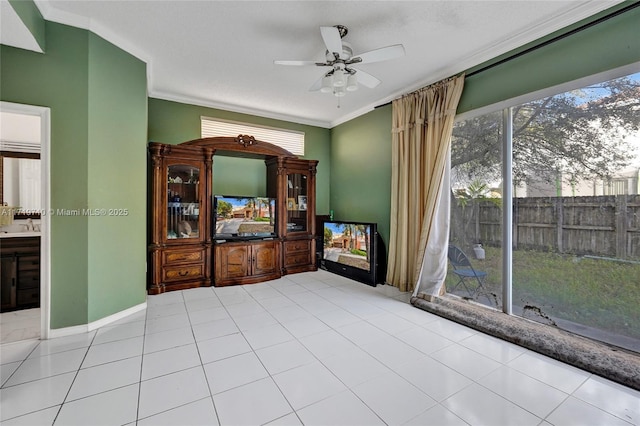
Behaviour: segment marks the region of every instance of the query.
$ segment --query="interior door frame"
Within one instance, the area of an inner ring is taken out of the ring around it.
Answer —
[[[51,273],[51,220],[50,183],[50,136],[51,132],[50,113],[50,108],[39,106],[0,101],[0,111],[25,115],[38,116],[41,120],[40,132],[41,140],[41,150],[40,154],[41,166],[41,234],[40,309],[41,324],[40,331],[40,339],[48,339],[50,335]]]

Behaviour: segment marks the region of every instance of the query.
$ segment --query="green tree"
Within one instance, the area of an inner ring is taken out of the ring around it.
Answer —
[[[469,218],[469,222],[465,224],[465,230],[467,229],[471,220],[475,219],[474,243],[480,243],[480,228],[479,199],[485,199],[490,187],[476,178],[466,189],[457,191],[456,196],[458,203],[463,209],[467,207],[470,202],[473,209],[473,213]]]
[[[638,131],[640,127],[640,78],[624,77],[587,87],[581,90],[563,93],[514,107],[513,112],[513,162],[514,184],[522,183],[533,177],[555,184],[560,172],[570,183],[584,179],[609,178],[617,171],[627,166],[633,154],[625,138],[627,134]],[[453,134],[451,163],[455,179],[471,181],[480,177],[487,181],[498,180],[500,175],[502,143],[501,111],[456,123]]]
[[[356,225],[356,227],[360,233],[360,234],[364,236],[365,242],[366,258],[369,263],[370,261],[370,237],[368,232],[369,228],[367,225],[363,225],[359,224],[360,225]]]
[[[324,246],[327,247],[331,247],[333,239],[333,234],[332,230],[326,227],[324,227]]]
[[[352,246],[353,242],[352,243],[353,229],[353,225],[349,224],[343,224],[341,225],[343,232],[343,236],[348,237],[349,239],[349,246],[344,248],[349,250],[353,248]]]
[[[228,202],[221,200],[220,199],[217,203],[217,213],[218,217],[228,218],[232,216],[233,206]]]

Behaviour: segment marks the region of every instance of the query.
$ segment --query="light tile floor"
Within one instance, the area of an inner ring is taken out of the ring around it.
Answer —
[[[0,344],[29,339],[36,339],[40,337],[41,326],[40,321],[40,308],[34,308],[8,312],[0,314]]]
[[[247,286],[195,289],[149,297],[147,310],[89,333],[44,341],[33,340],[1,345],[0,419],[3,425],[95,424],[122,425],[263,425],[403,425],[640,425],[640,393],[564,364],[414,308],[407,303],[409,295],[388,286],[369,287],[323,271],[288,276],[275,281]]]

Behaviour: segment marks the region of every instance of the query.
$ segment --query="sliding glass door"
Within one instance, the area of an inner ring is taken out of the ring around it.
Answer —
[[[640,117],[640,72],[550,95],[457,122],[453,133],[451,187],[452,204],[450,241],[465,252],[475,270],[487,272],[482,283],[476,281],[477,287],[458,285],[459,277],[451,267],[446,282],[448,292],[507,312],[640,352],[640,318],[637,314],[637,302],[640,298]],[[504,184],[509,184],[512,197],[505,197]],[[506,212],[511,212],[508,226],[501,220]],[[510,228],[510,241],[506,241],[504,231]],[[504,294],[511,295],[511,303],[503,298]],[[504,151],[512,151],[510,162]],[[505,261],[510,263],[510,268],[503,268]],[[503,271],[512,271],[507,278]]]
[[[471,299],[498,309],[502,309],[502,221],[502,179],[501,175],[503,131],[502,126],[502,115],[500,111],[456,122],[452,137],[451,170],[451,219],[450,244],[463,251],[478,276],[464,276],[456,273],[452,267],[448,271],[446,285],[449,292],[461,297]]]

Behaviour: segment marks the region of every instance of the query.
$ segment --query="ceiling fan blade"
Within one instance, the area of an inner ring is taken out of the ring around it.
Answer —
[[[330,27],[322,26],[320,28],[322,37],[326,47],[329,52],[334,53],[341,55],[343,50],[341,36],[338,28],[334,27]]]
[[[358,83],[359,83],[369,88],[374,88],[379,85],[381,81],[372,75],[363,71],[359,69],[352,69],[355,70]]]
[[[274,64],[278,65],[297,66],[317,65],[320,64],[315,61],[310,61],[288,60],[276,60],[275,59]]]
[[[392,59],[400,57],[405,55],[405,50],[402,44],[396,44],[369,51],[358,55],[355,55],[347,62],[352,63],[369,63],[383,61]]]
[[[324,73],[309,89],[309,91],[317,91],[321,89],[322,85],[322,81],[325,75]]]

